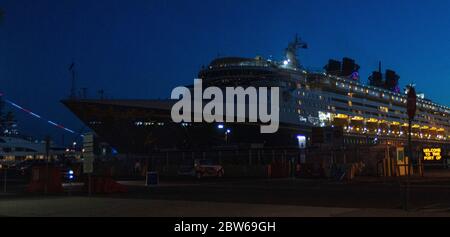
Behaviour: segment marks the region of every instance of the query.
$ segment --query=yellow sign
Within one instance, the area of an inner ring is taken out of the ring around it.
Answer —
[[[441,148],[425,148],[423,149],[424,155],[424,160],[427,161],[438,161],[442,159],[441,152]]]

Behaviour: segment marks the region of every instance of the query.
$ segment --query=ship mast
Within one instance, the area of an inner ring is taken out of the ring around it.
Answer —
[[[298,68],[301,66],[299,62],[297,57],[297,53],[298,49],[307,49],[307,43],[303,41],[296,34],[294,41],[290,42],[288,46],[285,50],[286,57],[286,61],[284,61],[284,65],[291,68]]]
[[[76,77],[75,70],[75,63],[74,60],[70,66],[69,66],[68,70],[70,71],[71,75],[71,89],[69,98],[72,99],[76,99],[76,90],[75,81]]]

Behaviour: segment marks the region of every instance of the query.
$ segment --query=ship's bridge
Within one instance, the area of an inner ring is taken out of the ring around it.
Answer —
[[[226,57],[224,58],[219,58],[212,61],[207,68],[204,68],[199,72],[198,77],[204,79],[206,83],[211,83],[215,85],[226,84],[232,83],[233,84],[238,83],[244,86],[248,83],[252,83],[256,81],[263,81],[266,79],[275,79],[278,71],[276,64],[261,57],[252,58],[234,57]]]
[[[234,57],[228,57],[218,58],[212,61],[209,66],[209,69],[220,68],[228,67],[241,66],[247,66],[264,67],[268,67],[275,66],[275,64],[271,62],[273,61],[263,59],[262,57],[258,56],[254,58]]]

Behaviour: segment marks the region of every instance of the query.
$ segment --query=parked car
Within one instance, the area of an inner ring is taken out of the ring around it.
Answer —
[[[187,176],[193,176],[199,179],[203,177],[223,177],[224,175],[224,168],[219,164],[217,164],[210,160],[196,160],[192,161],[189,161],[181,165],[181,166],[178,172],[178,175]]]

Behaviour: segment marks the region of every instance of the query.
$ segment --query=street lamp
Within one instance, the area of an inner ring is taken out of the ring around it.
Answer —
[[[225,127],[223,124],[219,124],[218,123],[217,128],[221,130],[225,129],[224,136],[225,134],[225,140],[228,145],[228,134],[232,133],[231,132],[231,129],[227,128],[226,130]]]
[[[228,136],[231,132],[230,128],[229,130],[228,128],[225,133],[225,138],[227,145],[228,143]]]

